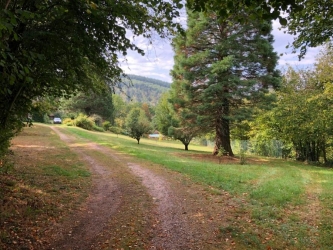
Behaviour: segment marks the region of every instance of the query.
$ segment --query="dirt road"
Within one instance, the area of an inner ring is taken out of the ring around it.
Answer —
[[[59,127],[52,128],[71,149],[82,157],[89,165],[93,174],[93,187],[84,207],[70,216],[64,224],[57,225],[49,230],[54,242],[48,249],[189,249],[227,249],[231,247],[219,233],[219,226],[226,223],[227,207],[230,200],[228,195],[217,195],[210,192],[209,188],[194,183],[184,176],[155,165],[143,163],[131,157],[89,141],[64,134]]]

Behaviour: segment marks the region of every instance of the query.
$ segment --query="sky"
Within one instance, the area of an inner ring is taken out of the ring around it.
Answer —
[[[170,69],[172,69],[174,62],[173,58],[174,54],[170,44],[170,40],[155,38],[152,44],[142,38],[136,38],[135,42],[139,47],[145,51],[145,55],[142,56],[135,52],[129,51],[126,57],[127,61],[122,61],[121,66],[126,74],[133,74],[157,79],[171,83]],[[291,53],[291,48],[287,49],[286,46],[292,43],[293,39],[292,35],[286,34],[280,30],[278,21],[273,21],[273,34],[275,41],[273,45],[275,51],[279,54],[277,55],[284,54],[279,58],[278,66],[279,70],[288,65],[298,68],[311,67],[313,64],[316,56],[319,51],[319,48],[309,48],[305,57],[300,62],[296,54]]]

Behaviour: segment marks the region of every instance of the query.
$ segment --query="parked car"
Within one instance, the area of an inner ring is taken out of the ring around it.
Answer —
[[[61,118],[54,118],[53,121],[54,124],[61,124],[62,122]]]

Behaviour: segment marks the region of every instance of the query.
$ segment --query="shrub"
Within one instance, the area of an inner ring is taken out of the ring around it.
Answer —
[[[66,118],[63,120],[63,124],[67,125],[68,126],[75,126],[75,120],[73,120],[70,118]]]
[[[108,131],[111,127],[111,123],[108,121],[106,121],[102,123],[102,128],[103,126],[104,130]]]
[[[52,123],[48,115],[46,114],[44,114],[43,119],[43,123],[50,124]]]
[[[103,128],[98,126],[94,124],[93,127],[93,129],[94,131],[103,132],[105,131]]]
[[[123,129],[119,127],[111,126],[109,129],[109,131],[113,132],[111,133],[120,134],[124,134],[124,133]]]
[[[87,130],[93,130],[95,124],[93,120],[92,119],[87,117],[87,116],[83,114],[79,114],[77,118],[75,120],[76,126],[79,127],[80,127]]]
[[[102,120],[103,120],[101,116],[96,114],[91,114],[93,115],[89,116],[89,120],[90,118],[94,123],[95,124],[98,126],[100,126],[102,124]]]

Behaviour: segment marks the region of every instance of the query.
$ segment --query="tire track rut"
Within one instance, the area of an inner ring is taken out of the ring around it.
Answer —
[[[105,232],[105,230],[110,230],[107,225],[110,220],[113,221],[118,214],[119,210],[126,209],[127,205],[123,203],[123,197],[127,190],[123,190],[124,186],[120,187],[119,181],[112,177],[115,164],[124,164],[136,180],[138,180],[138,185],[143,185],[150,196],[151,202],[154,204],[153,211],[144,211],[154,216],[149,242],[145,239],[139,239],[143,242],[146,242],[145,249],[188,249],[191,239],[191,233],[186,224],[185,218],[179,209],[180,204],[172,190],[169,183],[162,177],[143,167],[138,164],[129,161],[130,159],[112,150],[92,142],[80,143],[79,145],[76,138],[65,134],[58,128],[52,127],[53,131],[57,133],[61,139],[75,152],[81,156],[83,160],[89,163],[93,176],[93,189],[86,203],[86,207],[76,215],[74,215],[74,225],[67,224],[61,226],[65,229],[58,231],[56,243],[50,248],[55,249],[100,249],[101,245],[96,240],[96,235],[108,235],[112,238],[112,232]],[[100,164],[98,160],[88,154],[92,150],[97,151],[110,158],[110,165]]]

